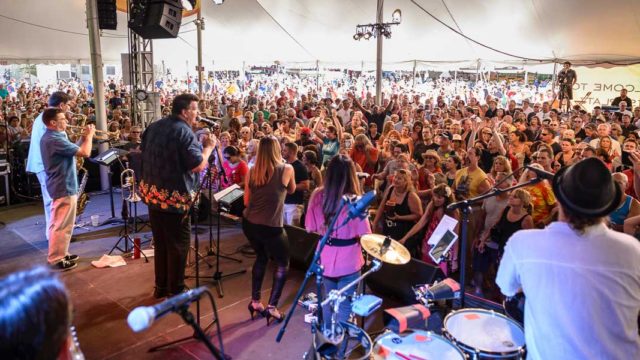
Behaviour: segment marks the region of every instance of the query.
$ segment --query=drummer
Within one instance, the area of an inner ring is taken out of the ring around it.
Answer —
[[[348,207],[345,207],[340,213],[336,223],[339,227],[331,235],[320,256],[320,264],[324,267],[323,279],[325,300],[331,290],[342,288],[359,277],[364,261],[359,240],[360,236],[372,233],[368,219],[357,218],[349,221],[348,226],[339,226],[347,219]],[[330,161],[326,171],[326,176],[322,187],[317,188],[311,195],[305,219],[305,226],[308,231],[324,235],[329,224],[339,208],[343,196],[360,195],[361,191],[354,163],[350,158],[344,155],[336,155]],[[351,301],[343,301],[340,305],[336,320],[343,323],[349,320],[351,313]],[[323,319],[326,326],[332,322],[328,308],[323,308]],[[344,294],[351,297],[355,292],[355,286]]]
[[[497,275],[496,282],[505,296],[513,296],[522,288],[526,296],[524,325],[528,359],[626,359],[640,355],[637,318],[640,311],[640,244],[634,237],[608,229],[605,223],[607,215],[617,208],[622,189],[616,184],[604,163],[595,158],[589,158],[562,169],[553,177],[553,190],[559,203],[559,220],[540,230],[527,230],[516,232],[507,242]]]

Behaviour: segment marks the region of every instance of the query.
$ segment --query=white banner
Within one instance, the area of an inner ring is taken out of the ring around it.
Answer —
[[[600,68],[574,67],[577,74],[577,81],[573,88],[573,102],[584,99],[585,101],[583,105],[587,110],[591,111],[594,106],[610,105],[614,98],[620,95],[620,91],[625,87],[628,92],[627,96],[632,99],[633,107],[640,106],[640,65],[632,65],[630,66],[621,66],[608,69]],[[585,96],[590,92],[590,96]]]

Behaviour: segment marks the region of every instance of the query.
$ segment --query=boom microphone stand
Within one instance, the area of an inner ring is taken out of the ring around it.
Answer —
[[[487,193],[468,199],[456,202],[448,205],[446,210],[451,211],[459,208],[462,214],[461,221],[460,250],[460,263],[459,267],[460,273],[460,284],[462,288],[460,295],[460,308],[464,308],[466,294],[465,289],[466,265],[469,215],[471,211],[471,205],[478,203],[487,198],[493,197],[503,193],[511,191],[520,188],[535,184],[543,180],[539,175],[535,178],[527,181],[510,187],[505,189],[494,188]]]

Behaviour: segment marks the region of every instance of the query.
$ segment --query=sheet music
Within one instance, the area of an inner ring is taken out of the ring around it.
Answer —
[[[444,236],[447,230],[449,230],[455,234],[455,228],[459,222],[457,220],[447,215],[444,215],[440,222],[432,234],[427,243],[431,245],[436,245],[439,240]]]
[[[241,188],[236,184],[233,184],[227,188],[218,192],[219,193],[214,194],[213,197],[216,202],[219,202],[221,198],[222,198],[234,190],[239,189]]]

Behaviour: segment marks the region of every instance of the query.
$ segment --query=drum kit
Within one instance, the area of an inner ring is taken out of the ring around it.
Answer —
[[[477,308],[467,308],[451,311],[443,320],[442,334],[420,329],[408,329],[399,333],[387,329],[373,341],[365,331],[352,323],[336,323],[336,314],[341,302],[348,299],[342,294],[357,285],[366,277],[380,268],[383,263],[400,265],[408,263],[411,257],[407,249],[400,243],[384,235],[370,234],[362,236],[360,242],[363,249],[372,259],[371,267],[357,279],[341,289],[330,292],[321,305],[329,305],[332,311],[330,324],[321,331],[316,331],[310,351],[305,354],[304,359],[400,359],[409,360],[432,359],[524,359],[526,355],[524,329],[518,321],[494,311]],[[431,285],[418,285],[413,288],[417,300],[427,308],[437,301],[458,298],[461,285],[451,279],[446,279]],[[381,305],[382,300],[372,295],[360,295],[352,299],[352,313],[361,316],[367,316],[375,312]]]

